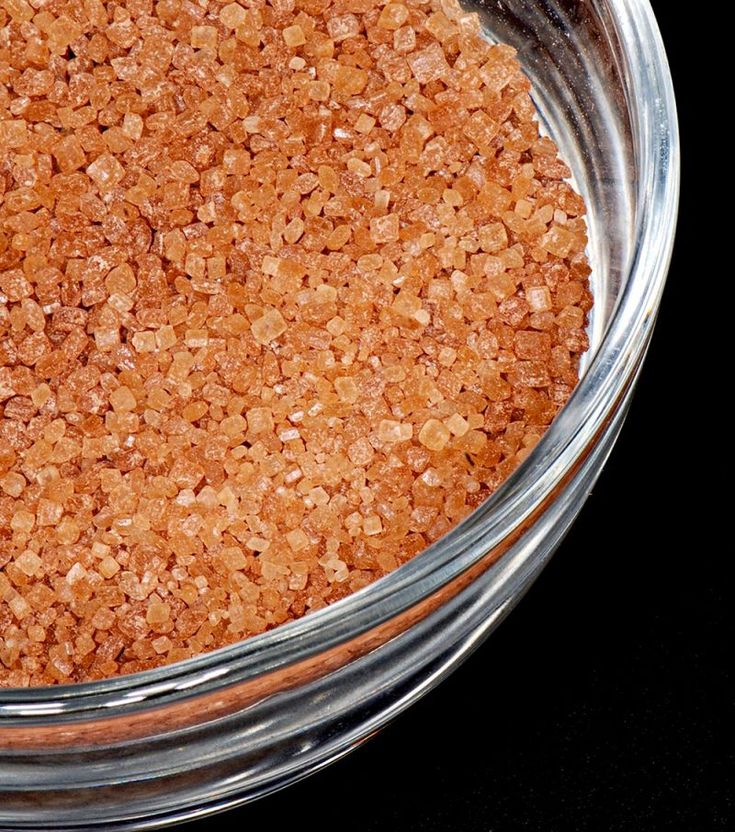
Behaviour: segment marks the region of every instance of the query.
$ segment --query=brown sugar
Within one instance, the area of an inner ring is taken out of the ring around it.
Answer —
[[[539,134],[529,86],[510,47],[485,42],[476,19],[450,0],[379,3],[374,0],[249,0],[245,3],[126,0],[115,4],[0,0],[0,599],[0,686],[78,682],[149,669],[243,639],[318,609],[381,577],[434,542],[483,501],[526,456],[575,386],[590,301],[584,206],[552,141]]]

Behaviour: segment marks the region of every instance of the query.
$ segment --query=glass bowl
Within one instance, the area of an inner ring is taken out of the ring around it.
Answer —
[[[576,392],[525,462],[496,493],[457,528],[394,573],[330,607],[233,646],[157,670],[89,684],[0,692],[0,827],[6,830],[152,829],[233,806],[285,786],[348,752],[447,675],[507,614],[545,564],[584,503],[617,437],[652,331],[672,247],[678,199],[679,167],[675,103],[664,50],[649,3],[644,0],[483,0],[467,6],[479,9],[490,37],[514,45],[533,84],[544,127],[557,142],[587,203],[595,306],[590,326],[591,348]]]

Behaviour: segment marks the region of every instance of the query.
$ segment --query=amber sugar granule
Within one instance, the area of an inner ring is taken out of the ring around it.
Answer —
[[[485,498],[528,453],[573,389],[590,305],[583,201],[564,180],[570,174],[550,139],[540,137],[526,79],[508,46],[492,46],[480,36],[478,20],[450,0],[280,0],[239,2],[152,0],[0,0],[0,685],[21,686],[89,680],[156,667],[256,634],[336,600],[396,568],[440,537]]]

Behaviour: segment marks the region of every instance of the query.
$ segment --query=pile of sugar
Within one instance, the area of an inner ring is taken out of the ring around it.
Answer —
[[[564,180],[570,174],[549,138],[540,137],[527,81],[509,47],[489,45],[480,35],[478,19],[449,0],[268,0],[159,0],[0,0],[0,686],[22,686],[90,680],[155,667],[242,639],[326,605],[389,572],[436,540],[487,497],[531,449],[575,385],[590,299],[583,202]]]

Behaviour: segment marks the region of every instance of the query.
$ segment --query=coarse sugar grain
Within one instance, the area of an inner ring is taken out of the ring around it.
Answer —
[[[237,641],[308,613],[367,585],[438,539],[489,495],[529,452],[575,386],[590,300],[583,201],[566,181],[570,173],[550,139],[540,136],[528,85],[511,48],[482,40],[477,19],[451,0],[294,3],[124,0],[115,4],[0,0],[0,548],[0,686],[23,686],[86,681],[153,668]]]

